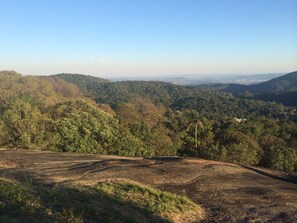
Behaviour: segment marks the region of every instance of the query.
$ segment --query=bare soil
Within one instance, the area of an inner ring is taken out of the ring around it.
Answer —
[[[76,184],[85,185],[92,185],[102,181],[115,181],[119,180],[134,181],[178,194],[186,196],[206,210],[206,217],[204,222],[297,222],[297,178],[282,172],[263,168],[242,166],[235,164],[204,160],[191,158],[165,157],[132,158],[128,157],[91,155],[68,153],[59,153],[40,151],[10,150],[0,150],[0,176],[23,182],[45,185],[53,185],[57,184],[68,185]]]

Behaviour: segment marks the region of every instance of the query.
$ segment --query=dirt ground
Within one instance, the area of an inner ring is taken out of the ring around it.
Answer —
[[[186,196],[204,208],[207,216],[204,222],[297,222],[297,178],[281,172],[257,167],[249,167],[226,163],[190,158],[164,157],[133,158],[125,157],[46,152],[17,150],[0,150],[0,176],[23,182],[46,185],[61,184],[65,185],[72,184],[92,185],[100,181],[132,180],[181,195]]]

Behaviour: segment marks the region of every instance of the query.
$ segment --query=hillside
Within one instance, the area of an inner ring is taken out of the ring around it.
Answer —
[[[268,94],[270,93],[265,93],[253,96],[255,97],[253,98],[260,100],[269,102],[273,102],[272,101],[280,103],[286,106],[292,106],[297,107],[297,91],[291,91],[293,92],[278,93],[274,93]]]
[[[88,92],[90,95],[87,96],[93,95],[91,94],[93,93],[89,91],[93,86],[98,85],[104,83],[108,83],[109,81],[105,79],[97,77],[89,76],[90,75],[75,74],[63,73],[61,74],[51,75],[51,77],[62,79],[70,83],[72,83],[76,85],[84,92]]]
[[[257,84],[251,85],[229,84],[220,85],[216,85],[215,88],[222,90],[226,92],[235,93],[242,93],[246,91],[247,91],[254,94],[271,93],[279,93],[296,91],[297,89],[297,71],[294,72],[290,73],[289,73],[280,77],[275,78],[268,81]]]
[[[297,71],[291,73],[257,84],[246,85],[233,83],[229,84],[222,84],[202,85],[198,86],[204,89],[213,89],[234,94],[235,95],[240,97],[254,99],[263,101],[268,102],[276,102],[282,104],[286,106],[293,106],[297,107],[297,100],[295,100],[297,93]]]
[[[23,75],[10,71],[2,71],[0,74],[0,145],[4,147],[13,148],[51,150],[64,152],[68,151],[77,152],[121,154],[129,154],[133,156],[137,150],[141,150],[141,146],[135,146],[139,142],[127,131],[123,131],[117,119],[103,110],[93,101],[89,98],[84,97],[77,86],[59,78],[51,77],[21,76]],[[138,156],[147,152],[139,152]],[[132,146],[135,152],[130,152]],[[121,151],[122,146],[126,149]],[[126,144],[124,140],[129,141]]]
[[[249,86],[250,91],[256,94],[261,93],[270,93],[289,92],[296,91],[297,89],[297,71],[294,72],[290,73],[289,73],[280,77],[278,77],[268,81],[254,85]]]
[[[218,113],[220,117],[246,117],[260,115],[278,117],[283,116],[283,111],[287,109],[278,105],[243,99],[239,99],[227,93],[222,93],[214,90],[204,89],[193,86],[182,86],[156,81],[125,81],[104,83],[92,82],[94,77],[86,76],[84,77],[87,81],[91,77],[89,88],[80,88],[85,95],[90,95],[98,104],[102,103],[107,104],[114,108],[117,108],[124,103],[128,103],[135,98],[139,97],[147,99],[153,103],[177,110],[192,109],[199,110],[203,115],[215,118],[212,114],[214,113]],[[73,75],[71,79],[76,81],[70,81],[73,83],[80,81],[76,79],[76,75]],[[100,77],[97,81],[101,81]]]
[[[26,186],[21,190],[14,187],[15,200],[12,194],[0,202],[0,215],[7,218],[12,214],[11,210],[1,211],[9,205],[16,208],[13,216],[23,221],[29,217],[32,223],[36,217],[53,220],[63,219],[63,222],[174,222],[186,223],[195,222],[295,222],[297,218],[297,179],[282,172],[248,166],[189,158],[167,157],[135,158],[127,157],[105,156],[31,151],[9,150],[1,150],[0,155],[0,174],[6,178],[0,178],[0,187],[2,186],[1,181],[8,182],[16,182],[12,185],[21,185]],[[26,211],[16,207],[19,201],[22,205],[24,201],[29,200]],[[179,205],[180,209],[169,209]],[[6,190],[0,190],[1,197]],[[155,203],[151,204],[155,199],[160,199]],[[175,194],[165,193],[164,190]],[[20,194],[25,190],[27,194]],[[163,201],[167,201],[167,205]]]

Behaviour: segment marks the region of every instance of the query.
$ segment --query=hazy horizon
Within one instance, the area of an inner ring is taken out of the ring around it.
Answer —
[[[0,36],[0,70],[13,70],[28,75],[46,75],[60,73],[81,73],[105,78],[122,77],[130,77],[208,75],[220,76],[227,75],[246,75],[276,73],[285,73],[297,70],[297,0],[259,0],[243,1],[227,0],[217,1],[213,0],[207,1],[191,0],[179,1],[135,0],[119,1],[78,1],[62,0],[44,1],[30,0],[26,1],[16,0],[0,0],[0,25],[2,32]]]
[[[64,74],[75,74],[91,76],[108,79],[135,79],[151,79],[156,79],[177,78],[188,78],[207,79],[207,78],[211,79],[218,78],[239,77],[248,77],[259,76],[266,75],[264,76],[270,75],[274,76],[277,75],[281,76],[292,72],[295,72],[297,69],[293,71],[279,72],[256,73],[212,73],[206,74],[208,73],[186,74],[172,74],[162,75],[158,74],[142,75],[131,75],[127,74],[117,75],[111,75],[91,73],[66,72],[44,73],[24,73],[17,70],[11,69],[2,69],[4,70],[0,70],[1,71],[10,71],[19,73],[25,76],[46,76]]]

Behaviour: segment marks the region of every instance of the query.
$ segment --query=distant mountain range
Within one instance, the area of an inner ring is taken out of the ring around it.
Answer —
[[[289,92],[296,91],[297,89],[297,71],[290,73],[258,84],[245,85],[239,84],[218,84],[213,87],[222,90],[226,91],[224,92],[237,93],[241,93],[245,91],[248,91],[254,94],[267,93],[274,93]]]
[[[266,101],[273,101],[281,103],[288,106],[293,106],[297,107],[297,71],[278,77],[271,80],[256,84],[247,85],[237,84],[224,84],[204,85],[200,87],[206,87],[223,91],[243,96],[250,97]]]
[[[55,77],[60,78],[77,85],[85,96],[89,97],[96,101],[100,105],[105,104],[111,106],[111,108],[116,109],[124,104],[140,98],[147,100],[157,105],[161,105],[171,109],[180,111],[185,109],[192,110],[196,110],[205,117],[214,113],[219,114],[215,118],[228,117],[257,117],[264,114],[273,117],[281,117],[291,110],[278,105],[257,100],[249,100],[253,98],[245,98],[233,96],[228,93],[223,93],[215,89],[203,88],[199,86],[191,86],[189,85],[185,86],[159,81],[110,81],[100,78],[85,75],[75,74],[59,74],[50,77]]]
[[[153,80],[157,80],[177,85],[193,85],[200,88],[206,88],[231,93],[237,96],[271,102],[277,102],[287,106],[292,106],[297,107],[297,71],[283,75],[278,73],[270,74],[242,75],[243,76],[219,76],[221,77],[210,76],[207,80],[204,76],[190,75],[183,77],[178,76],[166,77],[138,77],[122,78],[109,80],[97,77],[78,74],[67,74],[67,73],[52,75],[52,77],[61,78],[76,85],[89,96],[94,95],[98,97],[98,93],[103,86],[104,91],[112,86],[121,86],[125,83],[129,85],[130,90],[140,83],[139,81],[129,82],[114,83],[120,80],[136,80],[136,79],[148,81]],[[108,98],[113,98],[114,90],[109,94]],[[253,84],[237,84],[240,83],[251,83],[259,82],[262,81],[261,83]],[[118,96],[117,100],[125,95],[123,94],[117,94]],[[155,88],[154,84],[148,88]],[[162,87],[167,87],[167,84]],[[151,85],[149,82],[147,85]]]
[[[161,81],[174,84],[181,85],[190,85],[213,84],[226,84],[230,83],[243,84],[254,84],[266,81],[284,75],[284,73],[271,73],[267,74],[263,74],[243,75],[219,75],[211,74],[207,75],[199,74],[186,75],[158,76],[147,76],[127,77],[123,77],[111,78],[112,81],[136,80],[153,81]]]

